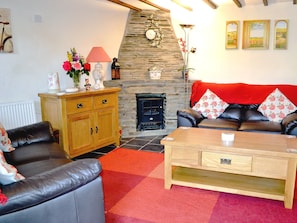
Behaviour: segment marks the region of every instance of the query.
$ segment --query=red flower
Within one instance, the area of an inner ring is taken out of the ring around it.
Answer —
[[[71,63],[69,61],[65,61],[63,64],[63,67],[65,71],[71,71],[72,67],[71,68]]]
[[[89,63],[85,63],[84,66],[84,70],[90,71],[91,67]]]

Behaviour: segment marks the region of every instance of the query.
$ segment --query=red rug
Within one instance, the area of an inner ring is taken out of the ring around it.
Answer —
[[[164,189],[164,180],[163,182],[164,170],[163,163],[164,155],[152,152],[137,151],[128,149],[119,148],[100,158],[104,172],[102,173],[105,199],[106,223],[150,223],[154,222],[167,223],[249,223],[297,223],[297,200],[295,195],[293,210],[285,209],[283,202],[251,197],[185,187],[179,186],[172,186],[171,190]]]

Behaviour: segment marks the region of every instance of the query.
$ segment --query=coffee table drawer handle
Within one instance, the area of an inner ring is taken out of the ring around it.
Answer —
[[[232,165],[231,164],[232,159],[224,158],[220,158],[220,164]]]

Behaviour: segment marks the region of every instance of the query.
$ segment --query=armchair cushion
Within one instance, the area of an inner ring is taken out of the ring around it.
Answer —
[[[9,138],[7,133],[4,127],[1,123],[0,121],[0,150],[4,151],[5,152],[9,152],[14,150],[16,149],[12,147],[10,138]]]
[[[2,151],[0,149],[0,183],[1,185],[5,185],[13,183],[24,179],[24,175],[23,177],[14,166],[7,163],[4,156]]]

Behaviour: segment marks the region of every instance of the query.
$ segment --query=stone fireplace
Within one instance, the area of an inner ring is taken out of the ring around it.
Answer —
[[[183,59],[180,48],[171,23],[170,13],[164,12],[157,10],[143,10],[139,12],[131,10],[127,21],[125,33],[120,47],[118,61],[120,64],[120,80],[115,80],[105,81],[104,84],[107,87],[117,87],[121,88],[119,95],[119,119],[122,130],[122,137],[124,138],[154,135],[165,135],[175,129],[177,124],[176,111],[189,106],[189,100],[191,88],[191,82],[184,80],[179,70],[183,65]],[[164,111],[164,128],[151,130],[149,129],[141,131],[137,129],[137,109],[136,94],[144,94],[143,93],[166,94],[166,105]],[[145,31],[148,23],[152,18],[158,25],[163,35],[163,39],[159,48],[152,46],[152,42],[145,37]],[[153,66],[155,66],[162,70],[161,79],[150,79],[148,69]]]

